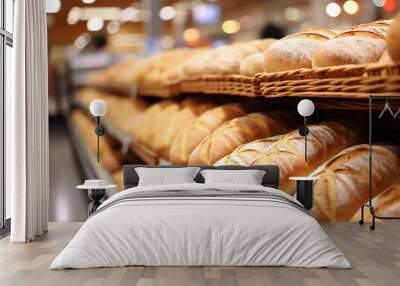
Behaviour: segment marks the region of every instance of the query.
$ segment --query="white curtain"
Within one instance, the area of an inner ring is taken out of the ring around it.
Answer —
[[[10,242],[26,242],[30,241],[46,232],[48,228],[48,182],[49,178],[48,155],[48,103],[47,80],[47,43],[46,0],[19,0],[15,2],[14,35],[14,46],[13,50],[14,64],[12,88],[13,92],[6,97],[6,187],[11,189],[11,231]]]

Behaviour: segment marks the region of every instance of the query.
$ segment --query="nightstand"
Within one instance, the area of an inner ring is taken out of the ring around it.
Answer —
[[[296,181],[297,188],[296,195],[297,200],[302,203],[305,208],[309,210],[311,210],[313,206],[313,182],[319,178],[317,177],[309,177],[305,176],[303,177],[290,177],[290,180],[292,180]]]
[[[89,199],[91,200],[91,202],[88,207],[88,216],[89,216],[94,212],[95,212],[100,205],[101,205],[101,201],[105,198],[106,190],[108,189],[112,189],[118,187],[115,185],[109,184],[107,181],[103,180],[85,180],[85,184],[77,186],[77,189],[82,190],[87,190]]]

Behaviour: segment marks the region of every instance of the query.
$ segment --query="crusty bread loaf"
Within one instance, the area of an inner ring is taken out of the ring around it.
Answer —
[[[382,217],[400,217],[400,184],[395,184],[390,187],[375,197],[374,197],[372,201],[372,205],[374,208],[376,215]],[[368,208],[364,208],[364,221],[372,221],[372,216]],[[351,220],[354,221],[359,221],[361,217],[361,210],[359,209],[353,216]]]
[[[249,166],[256,160],[264,155],[271,146],[283,137],[283,135],[278,135],[276,136],[260,139],[247,143],[241,145],[228,155],[224,157],[215,163],[216,166],[225,165],[234,165]]]
[[[289,116],[274,112],[266,113],[259,113],[251,113],[245,116],[232,119],[224,124],[202,140],[200,144],[194,149],[189,158],[188,165],[212,165],[219,160],[230,153],[240,145],[258,139],[272,136],[286,132],[295,126],[294,120],[290,121]]]
[[[187,164],[190,155],[195,148],[202,140],[225,122],[233,118],[242,116],[247,113],[246,107],[235,103],[228,104],[225,104],[221,106],[213,108],[205,112],[198,117],[191,123],[187,125],[177,134],[173,140],[170,150],[169,158],[171,163],[176,164]]]
[[[161,112],[170,105],[176,105],[176,102],[169,100],[163,100],[152,105],[144,111],[136,121],[133,126],[134,131],[133,132],[135,141],[140,142],[145,145],[149,146],[154,139],[155,133],[155,126],[158,126],[160,121],[160,114],[164,114]]]
[[[383,53],[383,54],[378,63],[379,64],[385,65],[388,64],[393,64],[393,61],[390,56],[387,50]]]
[[[369,166],[369,149],[367,144],[364,144],[351,147],[343,151],[333,158],[323,164],[310,175],[320,177],[314,184],[314,206],[312,210],[312,214],[316,219],[327,221],[346,221],[350,220],[361,204],[366,202],[368,198],[368,190],[369,178],[368,174]],[[399,181],[400,177],[400,164],[399,149],[393,146],[381,145],[374,145],[373,148],[372,182],[373,196],[376,196],[393,184]]]
[[[313,56],[313,67],[321,67],[341,65],[352,64],[365,64],[378,62],[385,50],[385,39],[390,22],[380,21],[355,26],[350,30],[344,31],[333,38],[320,44]]]
[[[180,103],[180,109],[162,122],[164,123],[160,125],[160,129],[158,129],[154,144],[154,150],[159,153],[161,157],[167,160],[169,159],[169,153],[172,141],[177,134],[188,124],[192,123],[195,118],[207,110],[212,108],[214,106],[210,103],[204,102],[193,98],[189,98],[184,100]]]
[[[94,121],[82,111],[75,111],[71,114],[71,118],[75,128],[77,128],[79,132],[78,132],[90,152],[95,155],[97,151],[97,138],[95,132],[96,125]],[[100,152],[100,162],[108,171],[113,172],[121,168],[120,158],[121,158],[120,153],[113,150],[113,145],[110,139],[106,133],[101,139]]]
[[[400,63],[400,44],[399,46],[400,40],[400,13],[398,13],[395,19],[388,29],[387,42],[387,48],[390,55],[390,56],[394,62],[399,63]]]
[[[119,192],[124,190],[123,172],[123,170],[122,169],[118,171],[117,171],[112,174],[112,178],[114,182],[118,187]]]
[[[316,29],[298,33],[284,38],[271,44],[265,52],[264,71],[269,72],[276,72],[292,70],[303,68],[312,68],[312,56],[314,52],[319,46],[323,42],[331,38],[337,34],[334,31],[325,29]]]
[[[330,121],[309,126],[308,144],[307,148],[308,154],[306,163],[304,158],[305,142],[304,137],[299,134],[298,130],[291,131],[267,150],[262,157],[254,161],[252,165],[259,165],[268,164],[277,165],[280,169],[280,189],[289,194],[295,194],[295,183],[289,179],[292,176],[303,176],[307,175],[324,162],[342,150],[352,145],[355,141],[354,135],[350,128],[340,123]]]
[[[253,76],[256,74],[264,71],[264,54],[260,52],[256,53],[255,53],[248,56],[240,62],[240,74],[248,76]]]

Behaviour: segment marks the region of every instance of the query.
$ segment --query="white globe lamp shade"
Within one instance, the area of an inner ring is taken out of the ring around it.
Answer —
[[[312,101],[308,99],[302,99],[298,104],[297,109],[298,113],[304,117],[308,117],[312,115],[313,114],[315,109],[314,105]]]
[[[92,101],[90,105],[90,111],[93,116],[98,117],[103,117],[107,110],[107,105],[104,100],[98,99],[96,99]]]

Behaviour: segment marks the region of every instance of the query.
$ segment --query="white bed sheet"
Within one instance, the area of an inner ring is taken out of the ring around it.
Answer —
[[[294,207],[286,204],[254,198],[172,198],[131,200],[112,203],[134,192],[174,190],[202,190],[209,188],[220,190],[261,190],[280,195],[295,201],[295,199],[278,190],[255,185],[201,184],[180,184],[178,185],[150,186],[136,187],[114,195],[99,207],[104,210],[89,218],[69,244],[51,264],[50,269],[108,267],[135,265],[156,266],[277,266],[350,268],[351,265],[314,218]]]

